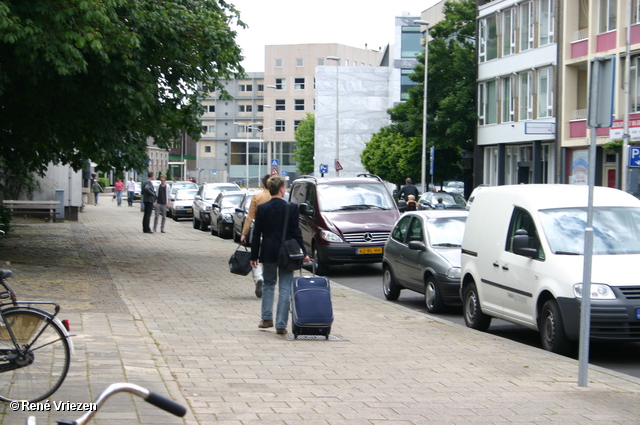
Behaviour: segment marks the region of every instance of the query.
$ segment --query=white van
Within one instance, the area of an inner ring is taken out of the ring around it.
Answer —
[[[579,185],[513,185],[484,188],[477,193],[467,220],[462,246],[461,279],[461,295],[466,326],[480,330],[488,329],[492,316],[540,331],[543,348],[558,353],[566,353],[579,338],[583,270],[584,232],[587,220],[588,186]],[[616,189],[596,187],[594,191],[594,213],[593,218],[594,240],[591,287],[591,339],[598,340],[640,341],[640,280],[634,267],[640,263],[640,201],[631,195]]]

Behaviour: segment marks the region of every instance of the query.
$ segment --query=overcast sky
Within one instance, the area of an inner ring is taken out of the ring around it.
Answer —
[[[302,0],[229,0],[240,12],[241,20],[248,25],[247,29],[238,28],[237,42],[243,50],[244,57],[243,66],[247,72],[257,72],[264,71],[264,49],[265,45],[320,43],[339,43],[354,47],[364,48],[366,43],[368,48],[375,49],[394,42],[394,17],[403,15],[404,11],[419,17],[421,13],[439,0],[397,0],[385,1],[335,0],[314,1]]]

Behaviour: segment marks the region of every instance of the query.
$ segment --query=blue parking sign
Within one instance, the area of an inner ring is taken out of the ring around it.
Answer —
[[[630,146],[629,149],[629,167],[631,167],[640,168],[640,147]]]

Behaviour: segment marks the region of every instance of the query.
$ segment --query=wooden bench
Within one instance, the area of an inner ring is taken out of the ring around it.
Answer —
[[[54,222],[57,211],[60,207],[60,201],[39,201],[17,200],[4,200],[3,205],[14,213],[17,211],[27,214],[48,214],[50,222]]]

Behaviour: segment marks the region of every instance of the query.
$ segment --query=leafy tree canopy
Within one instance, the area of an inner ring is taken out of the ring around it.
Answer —
[[[297,170],[303,174],[311,174],[314,170],[314,157],[315,135],[315,117],[313,114],[307,113],[305,119],[300,122],[295,132],[296,148],[293,152],[293,157],[297,164]]]
[[[472,0],[446,1],[443,11],[445,19],[429,29],[431,40],[429,44],[427,110],[427,144],[435,147],[435,178],[439,181],[457,176],[461,171],[459,165],[462,149],[472,150],[477,116],[475,111],[476,69],[475,58],[476,2]],[[418,58],[418,63],[409,78],[418,84],[409,90],[409,98],[388,111],[392,124],[380,130],[367,145],[360,158],[369,172],[375,173],[387,180],[401,185],[408,176],[415,182],[421,181],[422,141],[425,58],[424,51]],[[389,162],[387,156],[392,152],[404,152],[410,156],[403,156],[397,167],[379,167]],[[400,146],[385,146],[391,144]]]
[[[88,159],[98,164],[100,169],[146,169],[146,141],[150,136],[158,147],[168,148],[182,129],[197,140],[201,131],[200,115],[202,94],[218,90],[226,97],[221,80],[240,76],[245,73],[240,64],[242,57],[231,25],[244,26],[236,8],[222,0],[0,0],[0,157],[7,167],[20,163],[20,172],[45,172],[48,162],[70,164],[76,169],[82,168]]]

